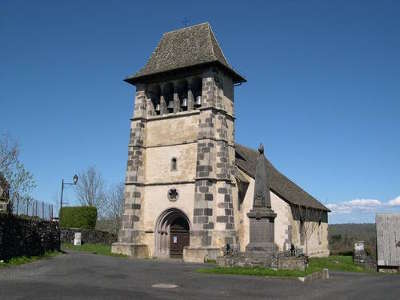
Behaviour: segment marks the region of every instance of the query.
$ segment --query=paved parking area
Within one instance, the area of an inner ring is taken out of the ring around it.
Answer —
[[[199,274],[194,271],[204,265],[186,264],[175,261],[137,260],[72,252],[54,258],[12,268],[0,269],[0,299],[293,299],[399,299],[400,291],[400,275],[373,275],[342,273],[331,273],[331,279],[326,281],[317,281],[310,283],[303,283],[294,279],[280,279],[245,276]]]

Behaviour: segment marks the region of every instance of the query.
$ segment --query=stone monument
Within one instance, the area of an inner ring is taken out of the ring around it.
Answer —
[[[249,219],[250,242],[246,247],[246,253],[252,256],[259,257],[273,256],[278,250],[278,248],[274,241],[274,220],[277,215],[271,208],[270,191],[267,175],[267,163],[264,154],[264,148],[261,143],[258,150],[259,154],[257,160],[254,192],[253,207],[247,215]]]
[[[304,271],[307,264],[307,258],[303,255],[298,255],[294,254],[289,251],[279,252],[274,237],[274,222],[277,215],[271,207],[270,188],[267,171],[267,162],[264,153],[264,148],[261,143],[258,150],[259,152],[256,164],[256,169],[254,189],[253,206],[247,215],[249,219],[249,243],[246,247],[245,252],[228,252],[223,256],[217,258],[217,265],[224,267],[231,267],[235,266],[244,267],[261,267],[279,269],[288,269]]]

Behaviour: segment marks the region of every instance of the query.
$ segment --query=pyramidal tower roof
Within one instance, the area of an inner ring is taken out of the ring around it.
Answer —
[[[227,71],[232,77],[235,83],[247,81],[230,66],[219,45],[211,28],[208,22],[164,33],[161,40],[144,67],[135,74],[124,80],[132,84],[156,74],[203,65],[218,65]]]

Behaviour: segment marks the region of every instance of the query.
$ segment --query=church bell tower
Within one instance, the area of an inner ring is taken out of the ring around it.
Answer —
[[[208,22],[165,33],[145,66],[138,72],[124,80],[136,87],[134,111],[131,121],[126,178],[124,214],[118,240],[112,247],[113,253],[121,253],[138,257],[165,257],[182,256],[185,261],[203,261],[207,258],[215,258],[226,244],[233,245],[237,243],[237,234],[234,213],[234,193],[235,189],[234,170],[235,157],[234,142],[234,86],[246,80],[228,64]]]

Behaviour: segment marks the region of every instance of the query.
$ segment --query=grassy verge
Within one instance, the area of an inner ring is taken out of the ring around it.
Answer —
[[[12,258],[8,261],[4,262],[0,262],[0,268],[1,268],[20,265],[33,262],[41,259],[45,259],[53,257],[58,255],[62,252],[55,251],[51,251],[53,252],[46,252],[44,255],[40,256],[36,256],[26,257],[28,256],[16,257]]]
[[[368,270],[360,266],[353,263],[352,256],[328,256],[330,257],[314,258],[309,258],[309,268],[314,269],[318,269],[327,268],[330,270],[350,272],[368,272]]]
[[[309,258],[309,264],[305,272],[301,271],[291,270],[275,270],[266,268],[256,267],[252,268],[248,267],[226,267],[204,268],[199,269],[196,271],[200,273],[217,274],[247,275],[258,276],[265,276],[288,277],[302,277],[321,270],[327,268],[330,270],[352,272],[369,272],[368,270],[360,266],[353,264],[352,257],[350,256],[329,256],[331,257],[317,258]]]
[[[100,244],[95,244],[87,243],[83,244],[80,246],[74,246],[73,244],[69,243],[63,243],[62,245],[62,249],[67,249],[79,251],[88,252],[94,254],[104,255],[108,256],[125,257],[127,257],[124,255],[111,253],[111,247],[110,245]]]
[[[217,274],[222,274],[241,275],[264,276],[289,277],[302,277],[306,275],[306,272],[291,270],[276,270],[258,267],[251,268],[249,267],[217,267],[213,268],[201,268],[196,271],[200,273]]]

